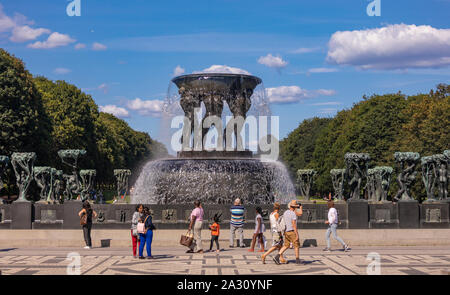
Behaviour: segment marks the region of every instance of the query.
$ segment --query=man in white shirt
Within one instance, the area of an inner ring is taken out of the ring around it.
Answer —
[[[300,245],[298,232],[297,227],[297,216],[302,216],[302,206],[298,204],[296,200],[292,200],[289,204],[289,210],[286,210],[283,216],[284,221],[286,226],[286,230],[284,236],[284,244],[277,255],[273,259],[276,264],[280,264],[280,258],[283,254],[290,246],[291,242],[293,244],[295,252],[296,260],[296,264],[301,264],[299,257],[299,251]],[[296,212],[298,208],[299,212]]]
[[[331,251],[331,246],[330,237],[331,233],[333,233],[333,237],[339,242],[343,245],[344,251],[349,251],[350,249],[346,243],[337,235],[338,218],[338,214],[336,209],[334,207],[334,202],[329,200],[328,205],[328,220],[324,222],[329,225],[329,227],[326,233],[327,246],[324,250],[324,251],[329,252]]]

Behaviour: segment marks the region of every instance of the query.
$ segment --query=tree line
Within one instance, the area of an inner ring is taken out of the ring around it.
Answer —
[[[322,196],[333,190],[330,174],[330,170],[334,168],[344,168],[344,155],[348,152],[360,152],[369,153],[371,157],[370,168],[376,166],[391,166],[395,168],[391,181],[390,195],[395,194],[398,188],[395,178],[399,171],[394,162],[394,152],[418,152],[422,156],[426,156],[441,153],[450,147],[450,85],[444,84],[438,84],[435,90],[431,90],[428,94],[420,94],[408,96],[401,93],[366,96],[359,102],[354,104],[351,108],[340,111],[332,118],[320,118],[316,117],[304,120],[299,126],[280,142],[280,157],[290,172],[293,180],[296,180],[296,170],[301,169],[313,169],[318,172],[313,188],[316,195]],[[417,199],[426,195],[419,172],[411,192]]]
[[[144,163],[153,158],[167,155],[167,151],[163,144],[151,138],[148,133],[133,130],[125,121],[107,113],[100,112],[92,96],[85,93],[75,86],[63,81],[53,81],[41,76],[33,77],[26,68],[22,61],[0,47],[0,155],[10,155],[14,152],[36,152],[37,156],[36,166],[49,166],[66,170],[56,152],[61,149],[83,149],[87,150],[87,155],[81,158],[79,168],[96,169],[98,182],[109,183],[114,183],[113,169],[129,168],[134,172]],[[10,184],[15,183],[13,174],[10,167],[7,178]]]

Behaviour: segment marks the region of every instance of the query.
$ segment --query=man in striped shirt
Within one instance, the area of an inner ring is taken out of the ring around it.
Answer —
[[[244,242],[243,232],[244,220],[244,207],[243,207],[239,198],[238,198],[234,201],[234,205],[230,208],[231,213],[230,226],[230,248],[234,247],[235,232],[239,235],[239,245],[242,249],[243,248],[245,247]]]

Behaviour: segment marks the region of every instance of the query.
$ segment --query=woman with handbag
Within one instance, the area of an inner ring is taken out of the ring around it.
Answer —
[[[196,253],[198,253],[202,254],[203,252],[202,242],[201,237],[201,232],[204,213],[204,211],[201,205],[201,202],[197,200],[194,204],[196,208],[192,211],[190,217],[189,231],[190,233],[193,227],[193,232],[194,240],[190,246],[190,250],[189,250],[185,253],[194,253],[195,247],[196,249]]]
[[[139,259],[144,259],[143,254],[143,250],[145,245],[146,245],[147,255],[147,259],[153,259],[153,256],[151,254],[151,245],[153,237],[153,232],[156,228],[154,226],[152,222],[152,217],[151,215],[148,207],[144,207],[144,215],[143,219],[140,220],[144,221],[142,223],[138,223],[137,228],[137,232],[138,230],[140,240],[139,247]]]
[[[87,200],[83,202],[83,208],[78,214],[80,217],[80,224],[82,227],[84,235],[85,242],[86,244],[85,249],[91,249],[92,247],[91,235],[92,221],[92,217],[96,218],[97,217],[97,213],[92,209],[91,208],[90,204]]]
[[[133,215],[132,217],[131,230],[132,243],[133,251],[133,257],[137,259],[137,245],[139,242],[139,235],[137,232],[137,228],[138,222],[143,216],[143,214],[144,208],[142,204],[140,204],[136,206],[136,210]]]

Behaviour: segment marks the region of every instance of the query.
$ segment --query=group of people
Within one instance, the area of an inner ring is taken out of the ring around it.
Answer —
[[[270,253],[277,251],[273,259],[276,264],[284,264],[286,260],[283,255],[287,249],[294,248],[296,264],[302,264],[299,256],[300,240],[297,225],[297,218],[303,214],[302,205],[293,199],[288,205],[288,209],[281,215],[281,207],[280,203],[275,203],[269,218],[272,237],[272,246],[266,251],[266,243],[264,235],[265,228],[261,206],[256,208],[255,227],[249,252],[254,252],[257,241],[260,246],[261,258],[263,265]],[[156,228],[153,224],[149,208],[139,203],[132,217],[131,230],[133,253],[134,258],[144,259],[143,252],[145,245],[147,252],[147,259],[153,259],[151,248],[153,237],[153,232]],[[190,214],[188,231],[192,233],[193,240],[186,253],[204,253],[201,235],[204,219],[204,211],[200,201],[194,201],[194,208]],[[230,248],[234,248],[235,237],[239,242],[237,246],[245,249],[243,229],[245,209],[240,200],[236,199],[231,209],[230,228]],[[331,251],[331,243],[330,238],[331,234],[343,247],[343,251],[350,251],[349,247],[337,234],[337,228],[339,223],[338,214],[333,201],[328,200],[328,219],[324,222],[329,225],[326,234],[327,247],[323,251]],[[91,207],[89,201],[84,201],[82,210],[78,213],[81,219],[86,214],[85,222],[82,226],[87,250],[92,247],[91,235],[92,219],[98,215]],[[209,251],[216,245],[216,252],[220,251],[219,241],[220,231],[220,215],[213,216],[213,222],[209,227],[211,237]],[[139,252],[137,257],[137,247],[139,247]]]

